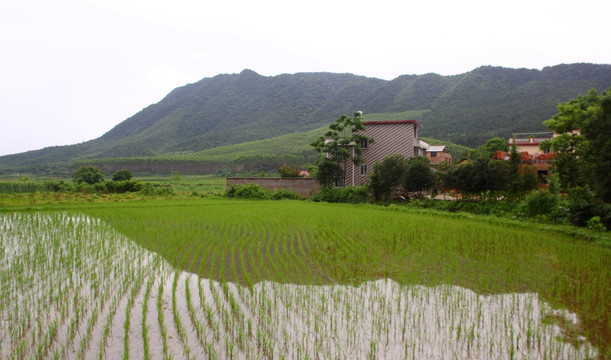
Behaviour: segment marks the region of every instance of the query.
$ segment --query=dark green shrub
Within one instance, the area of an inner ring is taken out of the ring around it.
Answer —
[[[601,221],[602,225],[608,230],[611,229],[611,204],[605,203],[603,203],[599,205],[598,211]]]
[[[272,198],[275,200],[287,199],[294,200],[301,200],[302,198],[303,197],[296,192],[281,189],[272,194]]]
[[[133,175],[130,171],[126,169],[121,169],[123,170],[119,170],[113,174],[112,179],[114,181],[123,181],[132,180],[130,179],[134,176]]]
[[[93,193],[94,192],[97,194],[101,194],[107,192],[105,183],[101,182],[100,182],[92,185],[93,189]]]
[[[174,195],[174,191],[173,187],[169,184],[159,184],[145,183],[140,191],[141,194],[148,196],[169,196]]]
[[[98,167],[92,166],[83,166],[78,169],[73,175],[73,179],[75,183],[80,184],[84,183],[92,185],[104,181],[104,174]]]
[[[69,192],[73,190],[74,189],[70,184],[66,183],[62,180],[58,181],[45,181],[44,183],[44,187],[46,191],[57,192]]]
[[[230,190],[227,191],[226,196],[231,197],[249,199],[271,199],[272,197],[271,192],[255,184],[246,184],[240,185],[231,186]]]
[[[588,221],[593,217],[598,215],[596,209],[598,204],[596,203],[593,195],[587,188],[581,187],[576,187],[578,188],[569,189],[568,210],[567,218],[570,223],[577,226],[584,227],[586,226]]]
[[[588,229],[595,231],[602,232],[606,231],[607,230],[605,226],[601,223],[601,219],[600,216],[595,216],[588,220],[587,225]]]
[[[321,201],[333,203],[361,203],[366,202],[369,198],[369,189],[365,186],[359,186],[355,187],[335,188],[323,188],[318,192],[311,197],[312,201],[319,202]]]
[[[143,190],[143,185],[140,181],[126,180],[124,181],[109,181],[105,183],[106,192],[111,193],[116,193],[137,192]]]
[[[406,168],[406,159],[400,154],[386,156],[381,162],[376,162],[373,167],[374,171],[369,178],[369,186],[376,201],[386,201],[391,199],[394,191],[400,187]]]
[[[522,213],[528,217],[547,216],[557,213],[557,209],[561,202],[561,200],[559,196],[546,190],[539,190],[541,191],[532,192],[528,195],[527,195],[522,203]]]
[[[77,192],[89,194],[95,192],[94,186],[85,182],[81,182],[83,183],[77,184],[75,185],[75,189]]]
[[[459,200],[455,201],[428,201],[435,209],[453,212],[466,212],[481,215],[491,215],[501,217],[517,212],[518,203],[511,201],[499,201],[495,200],[483,201],[478,201]]]
[[[569,195],[567,203],[567,218],[568,222],[576,226],[585,227],[591,225],[596,225],[597,220],[594,218],[598,218],[600,224],[607,229],[611,228],[611,204],[608,204],[599,199],[594,197],[593,193],[584,187],[579,187],[577,188],[569,189]]]

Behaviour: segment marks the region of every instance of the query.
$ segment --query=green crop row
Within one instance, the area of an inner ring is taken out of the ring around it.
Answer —
[[[0,217],[0,317],[7,326],[0,327],[0,358],[56,357],[97,358],[179,358],[200,355],[210,358],[429,358],[441,353],[470,358],[577,358],[610,356],[610,248],[545,231],[469,218],[373,206],[284,201],[247,201],[215,198],[184,201],[158,201],[66,206],[63,211],[3,213]]]
[[[554,305],[567,308],[579,315],[588,338],[599,345],[611,343],[611,255],[611,250],[585,241],[579,241],[552,233],[440,215],[432,216],[416,211],[396,212],[373,206],[355,206],[287,201],[277,202],[209,201],[183,206],[128,206],[90,209],[90,214],[101,218],[143,246],[162,255],[176,266],[187,263],[183,259],[200,264],[198,272],[200,276],[223,281],[239,282],[248,286],[264,280],[302,284],[359,284],[369,280],[389,278],[404,284],[424,284],[430,286],[445,284],[457,285],[485,294],[520,292],[535,292]],[[164,253],[163,248],[175,250],[174,260]],[[184,271],[193,271],[193,267],[182,265]]]

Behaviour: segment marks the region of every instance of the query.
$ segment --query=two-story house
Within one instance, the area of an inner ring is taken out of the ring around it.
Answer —
[[[406,158],[410,158],[416,156],[426,156],[430,159],[437,158],[443,160],[437,161],[433,160],[430,162],[434,164],[444,161],[451,161],[451,156],[445,153],[445,146],[431,146],[427,143],[418,139],[418,130],[421,125],[417,120],[396,120],[394,121],[364,121],[365,130],[363,134],[374,139],[374,143],[370,144],[366,143],[360,144],[363,150],[362,155],[364,162],[359,166],[351,162],[346,163],[345,175],[345,179],[338,181],[337,186],[355,186],[364,185],[373,171],[374,164],[381,161],[387,156],[396,154],[400,154]]]

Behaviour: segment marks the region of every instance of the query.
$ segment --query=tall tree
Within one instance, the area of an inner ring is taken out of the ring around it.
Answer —
[[[583,124],[582,129],[582,133],[587,142],[587,146],[584,152],[584,161],[589,164],[588,170],[590,174],[589,179],[593,189],[596,193],[598,197],[607,202],[611,202],[611,89],[601,94],[598,98],[598,103],[592,109],[589,116]]]
[[[470,158],[475,159],[482,158],[488,160],[490,160],[495,153],[499,151],[507,152],[509,149],[506,140],[502,138],[498,137],[493,138],[488,140],[485,144],[480,146],[476,149],[472,151]]]
[[[511,147],[508,170],[507,189],[510,194],[515,196],[520,192],[521,184],[520,168],[521,160],[521,155],[517,151],[517,147],[514,142]]]
[[[323,164],[330,169],[334,163],[340,165],[341,171],[341,176],[337,176],[334,180],[345,179],[345,174],[348,164],[352,161],[357,167],[363,163],[362,152],[364,143],[374,143],[374,138],[366,136],[362,133],[365,129],[363,122],[362,112],[355,112],[352,118],[345,115],[338,118],[329,125],[329,130],[325,135],[320,137],[310,144],[316,151],[324,155],[319,162],[319,166]],[[329,183],[326,178],[322,183],[320,178],[319,182],[324,186]],[[337,174],[336,170],[326,173]]]
[[[405,191],[412,192],[416,192],[420,193],[434,186],[435,177],[427,158],[422,156],[416,156],[408,160],[406,169],[403,180],[403,186]]]
[[[374,166],[374,171],[369,180],[369,186],[376,200],[376,201],[389,199],[395,189],[401,186],[402,179],[406,169],[406,159],[400,154],[386,156],[381,162],[377,162]]]
[[[119,170],[113,174],[112,179],[114,181],[123,181],[130,180],[133,176],[132,172],[127,169],[123,169]]]
[[[599,94],[593,89],[586,94],[558,105],[558,113],[551,119],[544,122],[548,129],[559,135],[554,138],[541,144],[541,149],[555,152],[555,157],[552,161],[555,171],[558,175],[561,188],[565,190],[575,187],[588,185],[596,192],[598,196],[606,201],[611,200],[610,188],[611,184],[611,179],[609,174],[611,166],[611,95],[609,91]]]
[[[104,181],[104,174],[100,168],[93,166],[83,166],[78,169],[73,175],[73,181],[78,184],[85,183],[92,185]]]

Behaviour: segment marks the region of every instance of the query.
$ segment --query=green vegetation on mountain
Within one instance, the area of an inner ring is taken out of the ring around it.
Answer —
[[[348,74],[314,73],[285,74],[271,77],[262,76],[247,69],[239,74],[223,74],[175,89],[158,103],[149,106],[116,126],[101,137],[81,144],[53,147],[0,157],[0,172],[18,168],[22,171],[50,172],[67,168],[68,163],[92,159],[134,157],[165,157],[177,155],[213,156],[204,151],[235,144],[243,144],[241,155],[268,156],[269,152],[255,153],[247,143],[297,133],[299,137],[315,129],[326,126],[335,118],[359,110],[364,112],[366,120],[393,120],[411,118],[422,122],[421,135],[476,148],[495,135],[504,138],[515,132],[546,130],[540,122],[556,114],[556,105],[590,89],[605,90],[611,85],[611,65],[573,64],[549,67],[542,70],[513,69],[485,66],[464,74],[447,76],[433,74],[417,75],[404,75],[390,81]],[[220,148],[219,153],[228,151]]]

